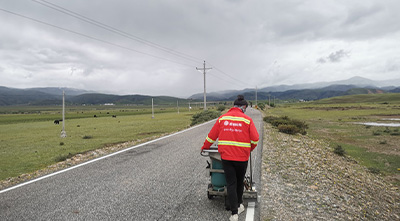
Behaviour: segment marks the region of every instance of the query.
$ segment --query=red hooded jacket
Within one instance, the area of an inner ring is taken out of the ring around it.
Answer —
[[[244,114],[240,108],[233,107],[224,115],[220,116],[209,133],[201,149],[209,149],[212,144],[218,139],[218,150],[223,160],[236,161],[248,161],[251,151],[256,147],[259,140],[259,135],[252,119],[248,116]]]

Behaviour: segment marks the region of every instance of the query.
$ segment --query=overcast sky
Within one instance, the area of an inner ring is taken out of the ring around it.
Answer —
[[[155,0],[36,0],[0,0],[0,86],[21,88],[38,87],[67,87],[107,93],[124,94],[163,95],[184,97],[203,92],[203,75],[201,69],[205,59],[207,69],[207,92],[271,86],[283,84],[295,84],[342,80],[357,76],[378,80],[399,78],[400,62],[400,1],[396,0],[216,0],[171,0],[167,1]]]

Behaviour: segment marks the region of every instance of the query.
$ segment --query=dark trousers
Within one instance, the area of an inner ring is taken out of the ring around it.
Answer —
[[[238,208],[241,203],[243,203],[243,197],[242,199],[244,188],[244,179],[248,163],[247,161],[243,162],[222,160],[223,168],[224,169],[227,186],[227,192],[231,210],[232,211],[232,215],[238,213]]]

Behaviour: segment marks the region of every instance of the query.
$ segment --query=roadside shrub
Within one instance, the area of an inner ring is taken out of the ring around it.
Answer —
[[[279,124],[277,128],[278,128],[279,132],[284,132],[282,133],[290,134],[292,135],[300,132],[298,127],[297,127],[294,125]]]
[[[297,120],[291,120],[291,123],[295,125],[297,127],[302,131],[303,130],[308,129],[308,126],[305,122]]]
[[[345,155],[345,151],[343,147],[341,145],[337,145],[334,149],[334,151],[333,152],[338,155],[340,156],[344,156]]]
[[[223,105],[219,105],[217,108],[218,111],[222,112],[227,108]]]
[[[286,125],[290,124],[290,121],[288,117],[287,116],[281,117],[274,117],[270,116],[272,117],[265,117],[264,120],[268,123],[269,123],[275,127],[278,127],[280,125]]]
[[[385,140],[381,141],[378,143],[383,145],[388,143],[387,142],[386,140]]]
[[[66,154],[57,156],[54,160],[56,161],[54,162],[60,162],[64,161],[69,158],[73,157],[73,154],[70,153]]]
[[[400,134],[399,132],[393,132],[391,133],[390,134],[390,135],[395,136],[399,136]]]
[[[278,119],[271,122],[272,125],[276,127],[278,127],[280,125],[286,125],[290,124],[290,121],[284,118],[280,118],[282,119]]]
[[[205,122],[206,122],[219,117],[221,114],[220,112],[216,111],[215,111],[208,110],[204,111],[197,113],[192,116],[192,119],[191,126]]]
[[[90,135],[87,135],[83,136],[83,139],[90,139],[94,138]]]
[[[263,122],[264,121],[268,123],[270,123],[275,120],[279,118],[277,117],[271,116],[267,116],[263,118]]]
[[[266,109],[265,108],[265,104],[263,103],[258,103],[257,106],[262,110]]]
[[[297,120],[293,120],[286,116],[282,117],[279,117],[267,116],[262,119],[266,122],[277,128],[281,132],[289,134],[293,134],[300,133],[304,135],[307,134],[306,129],[308,129],[308,125],[304,122]]]

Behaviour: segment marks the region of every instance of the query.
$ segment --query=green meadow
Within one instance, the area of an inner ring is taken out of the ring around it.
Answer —
[[[325,140],[329,142],[332,150],[340,145],[345,151],[345,155],[351,157],[374,173],[379,173],[387,177],[391,182],[400,184],[400,141],[400,127],[378,126],[365,125],[362,123],[395,123],[400,124],[400,94],[385,94],[353,95],[320,100],[309,102],[279,104],[274,108],[270,108],[266,110],[266,115],[279,116],[288,116],[289,118],[303,121],[308,125],[307,134],[312,137]]]
[[[192,115],[200,110],[191,110],[181,107],[179,113],[176,107],[156,108],[153,119],[151,107],[137,106],[79,106],[66,108],[65,121],[65,130],[68,136],[61,139],[62,124],[53,124],[54,120],[62,118],[61,106],[51,107],[36,107],[24,106],[22,107],[0,107],[0,181],[10,177],[14,177],[41,169],[77,154],[104,147],[108,145],[151,138],[178,131],[189,127]]]

